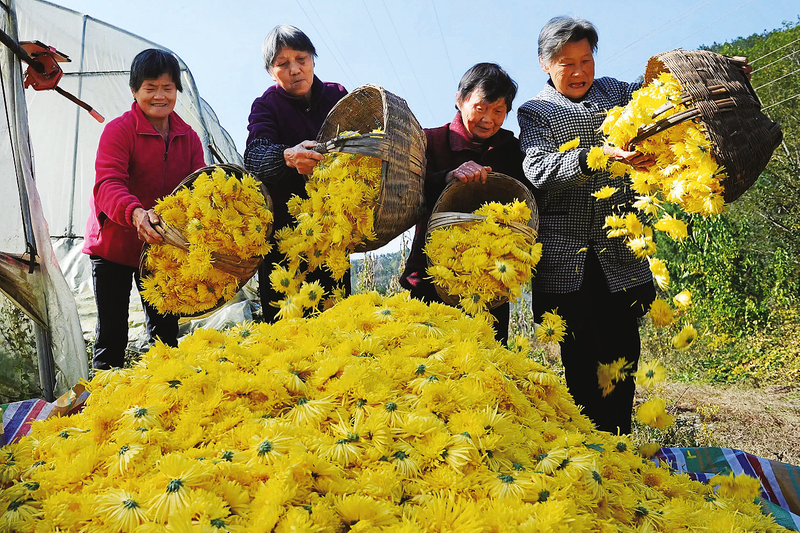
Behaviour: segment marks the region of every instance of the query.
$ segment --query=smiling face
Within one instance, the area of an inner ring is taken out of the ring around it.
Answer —
[[[271,76],[288,94],[300,98],[310,98],[310,93],[314,77],[314,59],[311,53],[283,47],[276,57],[269,72]]]
[[[464,101],[457,101],[457,106],[461,114],[463,125],[472,139],[482,141],[490,138],[500,129],[506,117],[508,109],[504,97],[492,102],[486,102],[482,89],[475,89]]]
[[[165,73],[154,79],[145,79],[142,83],[138,90],[132,92],[134,98],[145,115],[152,122],[154,121],[159,122],[167,118],[174,109],[177,97],[177,88],[171,76]]]
[[[594,79],[594,60],[590,43],[586,38],[576,42],[568,42],[562,49],[559,55],[548,64],[539,59],[541,67],[550,77],[554,86],[558,92],[572,99],[580,99],[588,92]]]

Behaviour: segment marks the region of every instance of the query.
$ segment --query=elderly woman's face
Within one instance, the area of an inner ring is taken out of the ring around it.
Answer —
[[[313,73],[314,63],[313,56],[308,52],[296,50],[285,47],[280,50],[273,63],[270,72],[271,77],[288,93],[292,96],[310,98],[310,93],[314,75]]]
[[[481,90],[477,89],[472,91],[466,99],[457,102],[457,106],[460,112],[464,127],[472,139],[483,141],[493,136],[501,127],[506,117],[508,109],[504,97],[492,102],[487,102]]]
[[[161,120],[167,118],[174,109],[177,98],[177,88],[175,83],[169,74],[165,73],[154,79],[144,79],[138,90],[132,92],[134,98],[142,111],[149,120]]]
[[[564,46],[559,55],[548,64],[543,63],[540,57],[540,64],[543,70],[549,75],[556,90],[569,98],[576,99],[582,98],[589,90],[594,79],[594,60],[590,43],[587,39],[575,42],[569,42]]]

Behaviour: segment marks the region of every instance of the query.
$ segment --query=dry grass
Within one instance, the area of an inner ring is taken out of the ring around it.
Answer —
[[[670,410],[677,418],[677,425],[685,433],[691,433],[701,446],[716,446],[739,449],[758,456],[800,466],[800,385],[771,386],[759,388],[731,385],[691,384],[668,382],[659,387],[658,395],[668,400]],[[680,441],[680,435],[675,435],[679,441],[675,443],[664,442],[663,445],[687,445]]]

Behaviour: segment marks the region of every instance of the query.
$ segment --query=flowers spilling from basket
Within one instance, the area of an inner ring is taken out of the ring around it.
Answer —
[[[640,212],[608,216],[605,221],[609,237],[620,237],[637,257],[648,260],[655,280],[661,290],[667,291],[670,281],[667,265],[655,256],[657,249],[653,230],[662,232],[678,242],[688,237],[687,225],[679,214],[710,216],[721,213],[724,207],[724,188],[725,170],[715,160],[712,144],[700,123],[692,121],[679,122],[654,134],[656,123],[685,110],[685,96],[679,82],[669,72],[663,72],[649,84],[634,92],[631,100],[626,106],[611,109],[601,127],[608,145],[652,155],[655,163],[646,170],[638,170],[620,162],[610,162],[602,147],[594,147],[589,151],[588,165],[595,170],[607,170],[612,178],[629,175],[631,186],[638,196],[633,206]],[[676,306],[674,310],[664,299],[656,299],[650,310],[651,321],[659,328],[674,324],[675,310],[684,317],[692,296],[685,290],[674,298]],[[688,347],[697,336],[697,330],[686,319],[682,328],[673,338],[673,345],[680,350]],[[607,186],[593,193],[599,202],[612,198],[619,189]],[[567,150],[578,146],[567,143],[560,148]]]
[[[165,243],[148,246],[144,263],[147,272],[143,279],[143,297],[160,312],[187,315],[197,314],[213,308],[222,300],[229,300],[237,293],[242,279],[238,273],[244,265],[248,278],[255,270],[246,268],[252,261],[257,268],[258,257],[267,254],[271,247],[267,239],[273,216],[256,180],[250,175],[238,177],[217,166],[213,171],[200,173],[192,182],[157,202],[155,212],[162,218]]]
[[[325,294],[319,283],[306,283],[305,272],[323,268],[329,270],[335,279],[342,279],[350,267],[349,256],[360,242],[375,239],[374,224],[375,210],[380,192],[382,161],[376,157],[331,151],[315,167],[305,186],[308,198],[293,196],[288,203],[289,213],[295,218],[295,223],[275,232],[278,249],[286,256],[285,264],[276,266],[270,278],[273,288],[287,296],[279,302],[281,318],[302,316],[305,310],[317,307]],[[338,138],[356,136],[357,132],[344,132]],[[334,294],[328,301],[332,304],[340,298]],[[301,262],[308,263],[304,273],[300,268]],[[370,136],[381,135],[381,130],[374,130]]]
[[[521,297],[523,286],[530,278],[541,257],[542,245],[535,242],[535,232],[527,226],[533,213],[524,201],[515,201],[510,203],[488,202],[472,213],[475,217],[466,223],[457,222],[431,231],[424,250],[431,263],[427,270],[435,285],[439,286],[446,294],[456,298],[463,309],[473,315],[487,313],[493,303]]]
[[[270,324],[241,324],[227,331],[197,330],[174,349],[159,343],[131,368],[98,372],[87,388],[92,392],[82,413],[35,422],[31,434],[0,453],[0,530],[5,531],[420,531],[663,531],[705,529],[710,524],[724,531],[776,531],[780,529],[754,502],[760,485],[753,477],[719,477],[706,486],[641,458],[628,437],[593,431],[589,420],[580,414],[560,378],[535,361],[523,338],[511,352],[494,341],[491,327],[449,306],[416,301],[405,293],[386,298],[374,293],[356,295],[314,318]]]

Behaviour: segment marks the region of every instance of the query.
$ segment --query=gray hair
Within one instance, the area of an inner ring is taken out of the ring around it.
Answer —
[[[540,33],[538,43],[538,55],[546,65],[550,63],[561,53],[564,46],[570,42],[577,42],[587,38],[593,53],[597,51],[598,34],[593,24],[589,21],[571,16],[558,16],[551,19],[545,24]]]
[[[265,68],[268,72],[272,71],[273,64],[281,49],[288,48],[309,53],[315,58],[317,55],[315,48],[311,41],[306,34],[294,26],[288,25],[280,25],[273,28],[269,33],[265,39],[262,46],[262,56]]]

